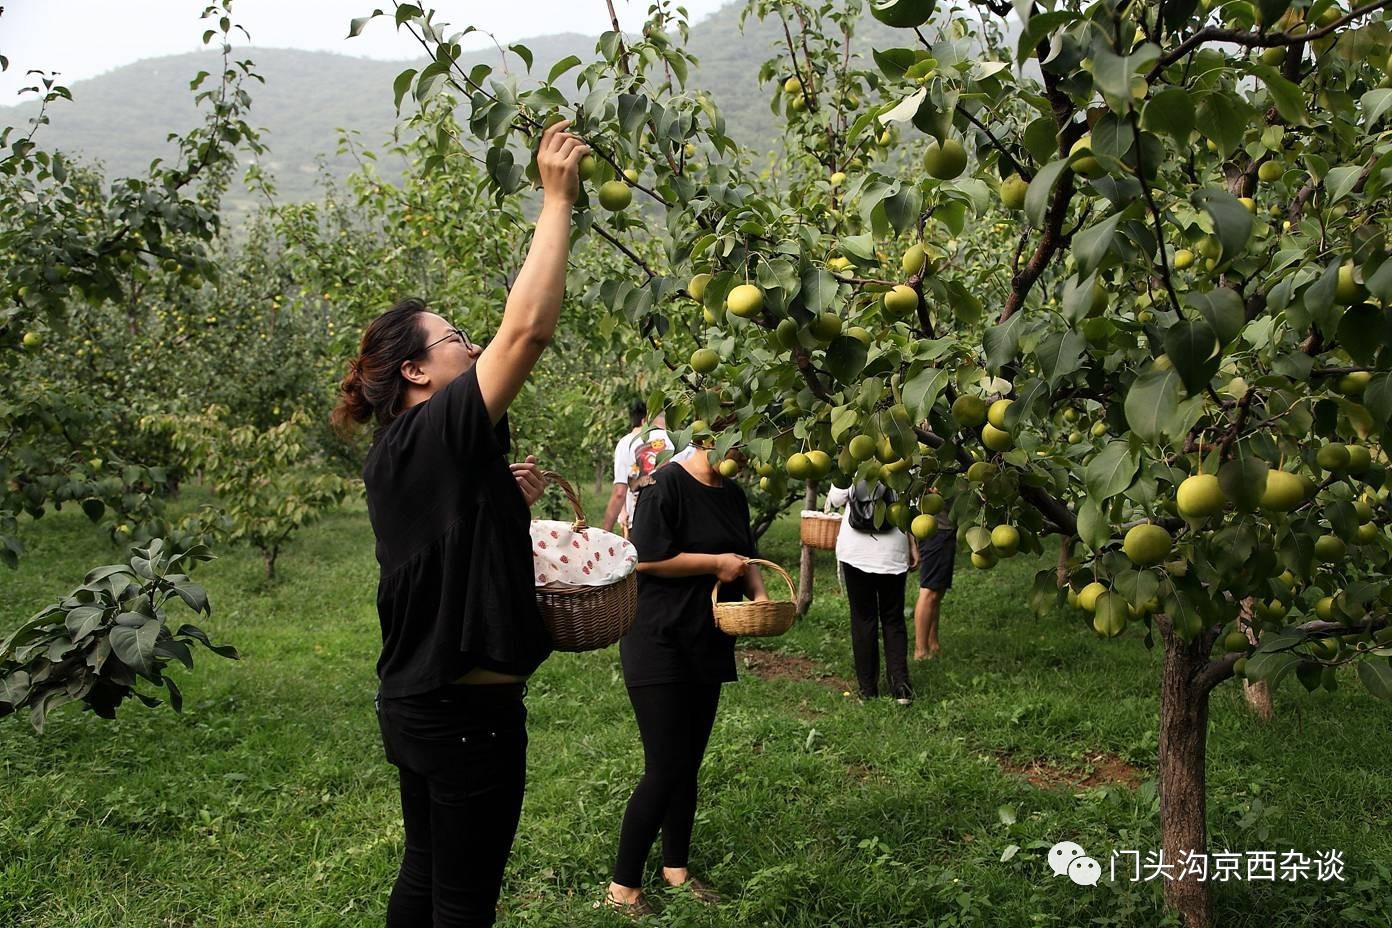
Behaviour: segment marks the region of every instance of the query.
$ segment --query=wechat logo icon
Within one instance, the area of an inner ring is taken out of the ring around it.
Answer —
[[[1075,884],[1089,886],[1096,885],[1100,878],[1100,867],[1096,860],[1088,856],[1081,846],[1073,842],[1065,841],[1056,844],[1050,849],[1048,857],[1049,864],[1055,876],[1067,875]]]

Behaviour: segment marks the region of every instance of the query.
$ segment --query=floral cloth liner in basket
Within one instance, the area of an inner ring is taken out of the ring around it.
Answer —
[[[531,523],[531,535],[534,559],[534,579],[537,586],[556,584],[580,586],[604,586],[621,580],[636,570],[637,552],[632,543],[618,535],[591,527],[576,532],[571,522],[536,520]]]

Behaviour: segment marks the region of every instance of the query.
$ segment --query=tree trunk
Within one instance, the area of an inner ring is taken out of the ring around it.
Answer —
[[[267,549],[263,549],[263,553],[266,571],[266,580],[274,580],[275,569],[275,565],[278,554],[278,547],[272,547]]]
[[[813,600],[814,560],[815,550],[803,543],[800,554],[799,579],[797,598],[797,616],[806,616]],[[815,509],[817,500],[817,489],[815,483],[810,480],[806,482],[803,509]]]
[[[1247,706],[1261,722],[1270,721],[1273,716],[1274,708],[1269,685],[1266,681],[1255,683],[1243,680],[1243,694]],[[1253,605],[1252,597],[1243,599],[1239,621],[1249,641],[1256,645],[1259,638],[1250,623]]]
[[[1187,645],[1164,618],[1160,621],[1164,648],[1159,744],[1160,823],[1164,858],[1178,876],[1187,853],[1206,854],[1206,735],[1208,716],[1208,693],[1195,683],[1195,676],[1206,664],[1205,635]],[[1180,916],[1183,928],[1210,928],[1211,901],[1207,882],[1196,879],[1166,879],[1162,876],[1166,906]]]

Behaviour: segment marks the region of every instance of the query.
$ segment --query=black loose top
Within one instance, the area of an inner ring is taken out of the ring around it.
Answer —
[[[364,464],[363,477],[380,570],[377,603],[384,647],[377,666],[382,696],[418,695],[450,682],[475,667],[519,675],[531,674],[550,652],[551,643],[535,602],[529,509],[506,460],[510,445],[506,415],[493,427],[478,385],[474,367],[424,401],[410,408],[377,434]]]
[[[734,638],[723,633],[714,624],[710,595],[717,579],[711,574],[672,578],[639,572],[636,617],[632,630],[619,642],[625,684],[635,686],[678,682],[719,683],[735,681]],[[655,471],[655,482],[641,491],[635,509],[630,539],[637,549],[639,563],[662,561],[683,553],[715,554],[734,553],[749,557],[758,557],[745,493],[733,480],[723,480],[720,486],[706,486],[679,465],[670,464]],[[736,601],[744,598],[744,581],[721,585],[720,601]]]

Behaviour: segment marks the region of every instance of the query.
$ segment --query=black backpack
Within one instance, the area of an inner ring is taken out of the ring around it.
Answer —
[[[848,504],[848,520],[850,527],[858,531],[874,534],[886,532],[893,528],[882,513],[883,524],[877,525],[875,521],[875,511],[877,503],[883,503],[886,507],[897,500],[897,494],[891,489],[878,484],[873,494],[869,491],[864,481],[858,481],[853,487]]]

